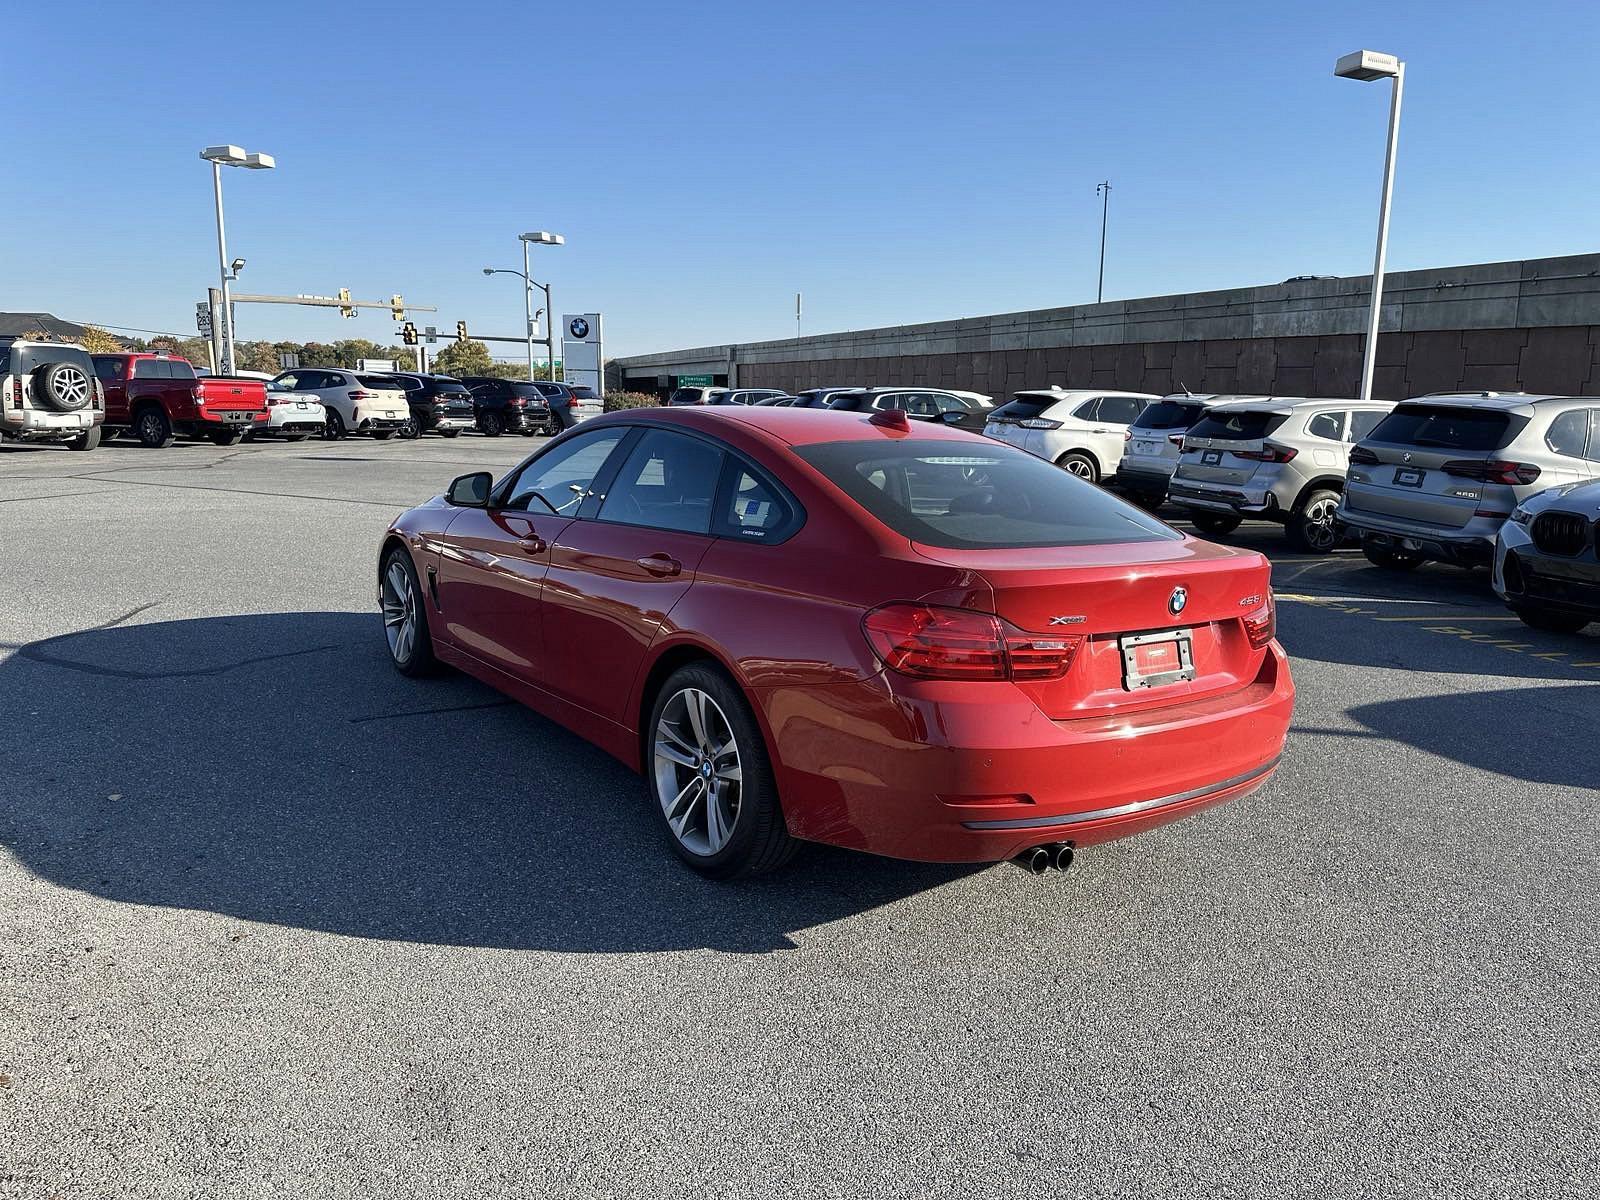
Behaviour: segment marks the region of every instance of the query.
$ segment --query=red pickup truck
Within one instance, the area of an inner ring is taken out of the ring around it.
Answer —
[[[144,446],[154,448],[169,446],[180,435],[206,438],[220,445],[233,445],[260,423],[264,425],[268,418],[265,385],[261,380],[216,376],[198,377],[189,361],[179,357],[149,352],[92,355],[96,374],[104,386],[106,411],[102,442],[130,430]]]

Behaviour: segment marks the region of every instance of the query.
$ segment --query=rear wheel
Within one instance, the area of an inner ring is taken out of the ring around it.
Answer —
[[[1424,561],[1421,555],[1415,552],[1379,544],[1368,540],[1363,540],[1361,548],[1364,556],[1374,565],[1386,570],[1397,572],[1406,572],[1416,569]]]
[[[1521,603],[1511,609],[1526,626],[1540,631],[1567,634],[1575,634],[1584,629],[1591,621],[1590,617]]]
[[[1288,539],[1296,548],[1307,553],[1329,554],[1337,547],[1339,540],[1335,519],[1339,503],[1339,493],[1330,489],[1316,489],[1306,496],[1300,505],[1290,516],[1287,526]]]
[[[1236,530],[1242,522],[1241,517],[1201,512],[1190,512],[1190,519],[1198,531],[1209,536],[1220,536],[1228,534]]]
[[[479,417],[479,428],[484,435],[490,437],[499,437],[504,430],[504,421],[497,412],[486,412]]]
[[[415,418],[409,418],[397,431],[402,439],[413,440],[420,438],[421,430]]]
[[[142,409],[135,419],[135,432],[141,444],[147,448],[159,449],[171,446],[175,440],[170,421],[162,410],[153,406]]]
[[[410,556],[405,550],[397,547],[385,558],[380,583],[380,601],[386,639],[392,662],[402,674],[415,677],[434,673],[437,669],[423,598],[423,592]]]
[[[1070,474],[1092,483],[1098,481],[1099,475],[1098,466],[1090,456],[1077,452],[1070,452],[1057,459],[1056,465]]]
[[[100,445],[102,440],[102,432],[100,427],[92,427],[72,439],[67,443],[70,449],[77,451],[92,451]]]
[[[695,663],[675,672],[658,693],[648,724],[645,770],[651,797],[677,855],[692,868],[711,878],[724,879],[770,871],[790,859],[798,844],[787,832],[768,755],[758,725],[743,695],[718,669]]]

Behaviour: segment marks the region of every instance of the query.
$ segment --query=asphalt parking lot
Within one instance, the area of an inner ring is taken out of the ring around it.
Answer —
[[[1283,766],[1263,792],[1151,834],[1085,852],[1068,876],[909,864],[813,849],[780,875],[730,887],[691,876],[662,845],[637,779],[599,751],[464,677],[409,682],[389,668],[372,594],[376,540],[393,515],[469,469],[507,467],[533,446],[471,438],[70,451],[0,447],[0,1148],[0,1195],[80,1197],[466,1195],[1591,1195],[1600,1154],[1600,817],[1600,637],[1535,634],[1509,617],[1478,577],[1434,566],[1396,579],[1349,552],[1310,560],[1265,528],[1229,539],[1270,553],[1300,699]]]

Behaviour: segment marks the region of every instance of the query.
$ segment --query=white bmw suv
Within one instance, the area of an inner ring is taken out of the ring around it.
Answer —
[[[1096,483],[1114,476],[1122,456],[1127,429],[1157,396],[1147,394],[1054,388],[1017,392],[1011,401],[989,414],[983,433],[1052,462],[1079,477]]]

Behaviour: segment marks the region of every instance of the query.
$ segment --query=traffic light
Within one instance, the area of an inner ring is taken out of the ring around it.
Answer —
[[[405,320],[406,314],[403,298],[400,294],[391,295],[391,310],[393,318],[396,322],[401,322]]]
[[[403,326],[402,331],[402,336],[403,344],[410,346],[414,346],[418,344],[418,334],[417,327],[411,322],[407,321]]]
[[[349,318],[353,318],[357,315],[355,309],[348,303],[351,297],[349,288],[341,288],[338,294],[338,298],[341,302],[340,313],[342,317]]]
[[[468,332],[466,320],[458,320],[456,323],[456,339],[458,343],[462,343],[468,340]]]

